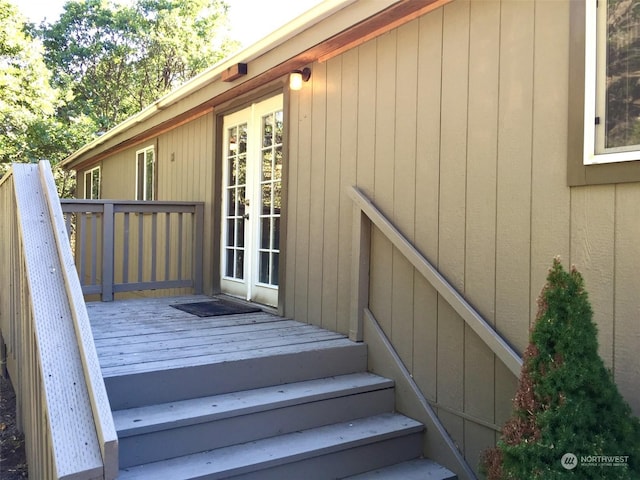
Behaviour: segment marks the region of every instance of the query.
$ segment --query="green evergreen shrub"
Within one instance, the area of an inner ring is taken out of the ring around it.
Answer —
[[[538,312],[523,359],[523,365],[515,398],[512,416],[503,427],[501,438],[496,447],[485,452],[482,457],[480,468],[489,480],[572,479],[640,479],[640,422],[633,416],[630,408],[621,395],[598,353],[597,329],[592,319],[592,312],[581,276],[574,268],[567,273],[556,257],[538,301]],[[596,456],[620,456],[628,458],[596,458]]]

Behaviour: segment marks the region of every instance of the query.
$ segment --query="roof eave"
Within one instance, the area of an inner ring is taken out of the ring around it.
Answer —
[[[212,109],[233,95],[244,94],[249,88],[253,89],[286,73],[288,68],[295,68],[316,60],[325,61],[331,57],[454,0],[377,0],[373,2],[364,2],[356,0],[327,0],[255,44],[228,58],[194,78],[75,152],[60,163],[64,168],[73,169],[95,163],[116,151],[121,150],[141,141],[154,131],[153,122],[167,122],[169,117],[177,118],[186,113],[196,115],[200,112]],[[222,74],[237,63],[249,63],[249,74],[240,81],[228,83],[221,81]],[[162,112],[175,105],[178,110],[172,113]],[[313,28],[325,20],[327,25]],[[141,124],[149,122],[148,128]],[[182,101],[182,107],[176,104]]]
[[[83,160],[86,155],[114,137],[124,132],[133,126],[142,123],[160,111],[165,109],[210,83],[220,80],[222,73],[230,67],[239,63],[247,63],[273,49],[340,10],[357,1],[358,0],[326,0],[252,45],[227,58],[193,78],[150,105],[76,151],[62,161],[59,166],[68,169],[73,169],[76,164]]]

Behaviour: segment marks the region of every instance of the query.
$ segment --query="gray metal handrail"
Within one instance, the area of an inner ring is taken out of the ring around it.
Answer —
[[[195,294],[202,293],[203,272],[202,268],[204,208],[203,202],[187,202],[62,199],[61,203],[69,235],[75,248],[75,256],[84,294],[101,294],[103,301],[112,301],[115,293],[131,291],[173,288],[192,288]]]

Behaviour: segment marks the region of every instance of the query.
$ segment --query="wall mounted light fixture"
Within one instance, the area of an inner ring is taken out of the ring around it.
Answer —
[[[302,89],[303,82],[307,82],[311,76],[311,68],[306,67],[301,70],[297,70],[293,71],[290,75],[289,81],[289,85],[290,89],[296,91]]]

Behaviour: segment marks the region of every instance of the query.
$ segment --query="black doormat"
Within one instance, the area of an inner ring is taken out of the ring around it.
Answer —
[[[176,304],[171,305],[172,307],[200,317],[206,317],[226,315],[240,314],[258,312],[262,309],[251,306],[247,306],[224,300],[214,300],[212,301],[198,302],[194,303]]]

